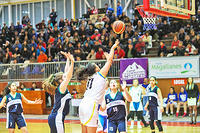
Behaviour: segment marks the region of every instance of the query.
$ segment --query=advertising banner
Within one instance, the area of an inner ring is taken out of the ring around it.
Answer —
[[[152,76],[154,76],[158,78],[182,78],[195,77],[199,77],[199,58],[198,56],[194,56],[192,57],[181,57],[163,58],[149,58],[148,62],[149,68],[148,66],[149,72],[149,77]]]
[[[144,78],[147,78],[148,60],[147,58],[135,58],[133,59],[121,59],[120,62],[120,80],[123,81],[121,80],[126,80],[127,84],[132,84],[133,79],[138,79],[141,84]]]

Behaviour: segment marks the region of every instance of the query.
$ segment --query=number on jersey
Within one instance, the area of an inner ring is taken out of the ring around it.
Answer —
[[[90,78],[87,83],[87,90],[92,88],[92,85],[94,78]]]
[[[113,107],[113,111],[116,112],[118,111],[118,108],[117,107]]]

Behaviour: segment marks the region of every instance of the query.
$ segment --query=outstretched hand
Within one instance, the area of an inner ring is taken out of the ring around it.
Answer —
[[[69,51],[68,53],[62,51],[60,53],[66,57],[66,58],[72,60],[70,61],[74,62],[74,58],[72,54],[71,55]]]
[[[1,108],[6,106],[6,103],[0,103],[0,110]]]
[[[44,101],[40,99],[36,99],[34,102],[34,104],[42,104],[43,102]]]
[[[126,87],[126,81],[123,81],[122,85],[121,86],[123,91],[125,91]]]
[[[114,49],[118,47],[119,43],[120,43],[118,39],[114,42],[116,43],[111,47]]]

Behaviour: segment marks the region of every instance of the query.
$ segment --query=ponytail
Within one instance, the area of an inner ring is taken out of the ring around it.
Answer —
[[[86,80],[89,76],[92,76],[95,72],[96,74],[96,65],[94,63],[90,63],[85,66],[86,67],[81,67],[77,70],[76,75],[76,79],[80,81],[82,80]]]
[[[8,85],[5,87],[3,95],[5,96],[9,94],[10,93],[10,89],[9,89],[12,83],[15,83],[13,82],[8,82]]]
[[[45,91],[50,92],[48,93],[54,94],[55,92],[55,90],[59,84],[59,80],[62,78],[63,74],[63,72],[58,72],[60,73],[52,74],[48,77],[48,78],[44,80],[42,84],[43,84]]]

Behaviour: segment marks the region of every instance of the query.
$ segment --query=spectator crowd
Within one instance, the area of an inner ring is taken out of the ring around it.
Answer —
[[[89,7],[85,18],[70,20],[61,18],[59,22],[56,21],[57,15],[53,8],[49,16],[49,20],[47,23],[43,20],[34,28],[28,16],[23,17],[22,26],[19,21],[16,26],[12,23],[10,27],[9,27],[4,23],[1,28],[0,41],[0,63],[6,64],[11,62],[18,63],[22,63],[27,60],[33,63],[38,62],[44,62],[61,61],[65,59],[58,53],[61,51],[71,52],[74,56],[76,61],[85,60],[95,60],[105,59],[104,52],[109,52],[108,51],[117,38],[120,40],[120,45],[115,52],[115,58],[130,58],[139,57],[147,53],[147,49],[152,47],[152,40],[159,41],[160,45],[158,49],[158,56],[181,56],[198,55],[200,52],[200,22],[197,16],[192,16],[190,20],[171,19],[164,17],[158,17],[156,24],[158,30],[146,31],[143,30],[143,22],[139,13],[135,11],[133,20],[132,20],[122,12],[122,7],[118,1],[117,6],[117,14],[115,14],[113,8],[109,7],[108,4],[105,4],[105,16],[101,17],[97,15],[97,19],[94,23],[89,19],[86,18],[94,14],[98,14],[98,10],[94,6],[90,9]],[[126,26],[125,32],[121,35],[115,34],[112,29],[112,23],[117,20],[122,20]],[[171,48],[167,47],[163,40],[170,36],[173,36],[173,40],[171,43]]]

